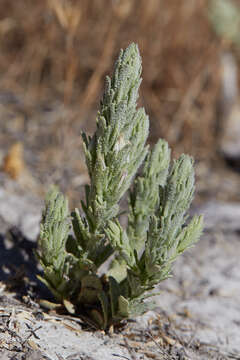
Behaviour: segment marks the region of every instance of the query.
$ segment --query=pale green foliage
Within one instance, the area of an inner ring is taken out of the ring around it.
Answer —
[[[214,29],[219,36],[233,43],[239,47],[240,45],[240,40],[239,36],[240,28],[240,8],[237,3],[231,0],[211,0],[209,10],[209,17]]]
[[[146,268],[149,278],[157,279],[157,281],[163,280],[164,278],[168,277],[171,263],[178,255],[193,244],[200,236],[202,228],[201,217],[194,218],[190,224],[186,228],[181,228],[185,221],[185,215],[193,198],[194,184],[194,176],[192,164],[192,159],[187,156],[183,155],[175,161],[170,172],[166,185],[161,191],[160,202],[158,207],[154,215],[151,220],[150,227],[146,244],[146,254],[145,258]]]
[[[138,89],[141,81],[140,77],[141,71],[141,62],[137,46],[132,44],[125,52],[121,51],[119,58],[116,64],[114,74],[112,80],[107,76],[105,89],[97,119],[97,130],[92,138],[83,136],[85,147],[86,160],[91,181],[86,197],[87,207],[86,211],[92,227],[95,232],[111,218],[117,215],[118,211],[118,202],[129,187],[132,179],[146,155],[147,150],[145,144],[148,134],[149,121],[143,108],[136,110],[136,103],[138,95]]]
[[[202,217],[196,217],[185,227],[186,214],[193,198],[194,186],[194,172],[192,159],[184,154],[170,166],[170,151],[166,141],[160,139],[151,151],[145,144],[148,134],[149,121],[143,109],[136,109],[141,70],[141,60],[137,45],[131,44],[125,51],[121,51],[115,67],[112,79],[107,78],[105,89],[97,119],[97,129],[92,138],[83,134],[86,161],[91,183],[85,187],[85,202],[82,202],[82,213],[77,208],[71,215],[74,237],[70,232],[70,224],[67,203],[62,194],[57,193],[55,189],[51,191],[46,200],[46,207],[43,214],[37,253],[44,271],[43,281],[58,299],[62,301],[68,311],[90,319],[99,327],[103,328],[127,318],[141,314],[153,306],[143,300],[152,295],[148,291],[170,275],[172,262],[186,249],[190,247],[199,239],[202,229]],[[121,224],[119,202],[128,189],[128,223],[124,228]],[[100,276],[98,271],[100,267],[112,254],[116,255],[105,275]],[[142,170],[136,175],[142,163]]]
[[[68,255],[65,249],[66,242],[69,235],[70,227],[70,221],[68,208],[68,204],[63,195],[57,192],[56,188],[53,188],[48,194],[46,198],[46,206],[43,212],[39,238],[37,255],[44,270],[44,279],[40,278],[54,293],[56,297],[61,299],[64,295],[66,288],[66,275],[68,274],[69,266],[67,260]]]
[[[157,144],[154,146],[153,150],[149,152],[143,168],[142,175],[136,178],[133,189],[130,193],[129,200],[129,218],[127,230],[128,236],[130,240],[132,248],[140,251],[146,239],[149,223],[149,219],[154,213],[159,200],[159,186],[164,187],[166,182],[170,160],[170,151],[167,142],[163,140],[159,140]]]

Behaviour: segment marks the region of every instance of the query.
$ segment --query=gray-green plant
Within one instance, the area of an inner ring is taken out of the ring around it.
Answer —
[[[209,8],[209,18],[212,25],[217,35],[226,40],[236,45],[238,49],[240,45],[240,38],[239,34],[240,30],[240,9],[239,5],[231,0],[211,0]]]
[[[116,63],[112,78],[107,77],[104,92],[97,117],[95,134],[91,137],[82,134],[86,161],[91,184],[85,186],[85,200],[81,202],[81,210],[75,209],[70,215],[67,201],[63,195],[54,188],[48,193],[42,219],[37,254],[45,274],[40,278],[52,292],[57,300],[64,305],[69,312],[83,317],[103,329],[122,320],[142,314],[154,305],[146,299],[153,295],[151,291],[160,282],[170,276],[173,261],[185,250],[192,246],[199,238],[202,231],[202,216],[195,216],[186,224],[188,210],[194,195],[194,171],[192,158],[183,154],[170,165],[170,150],[166,141],[161,138],[151,151],[146,143],[149,127],[149,120],[143,108],[137,109],[138,92],[141,81],[141,59],[137,45],[133,43],[126,50],[122,50]],[[125,194],[128,199],[128,209],[121,212],[119,203]]]

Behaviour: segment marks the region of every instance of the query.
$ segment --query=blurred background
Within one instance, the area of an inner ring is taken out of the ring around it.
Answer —
[[[0,183],[17,182],[24,191],[30,191],[42,197],[51,183],[56,183],[69,197],[72,205],[78,205],[82,187],[88,180],[82,149],[81,130],[91,133],[95,130],[95,120],[106,74],[110,74],[120,49],[135,41],[139,46],[143,63],[143,80],[140,93],[139,105],[144,106],[150,117],[150,143],[156,142],[159,137],[166,138],[173,150],[173,158],[183,152],[191,154],[196,159],[197,191],[196,202],[214,199],[240,201],[240,114],[239,91],[240,37],[240,2],[232,0],[90,0],[20,0],[16,1],[0,0]]]

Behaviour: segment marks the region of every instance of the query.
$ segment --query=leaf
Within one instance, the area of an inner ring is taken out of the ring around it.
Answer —
[[[128,221],[127,233],[130,240],[131,246],[139,252],[143,247],[146,240],[150,217],[154,214],[156,207],[159,202],[159,187],[165,187],[170,161],[170,151],[167,142],[161,139],[160,140],[149,153],[144,163],[143,173],[136,178],[133,189],[130,193],[129,202],[129,209],[130,211]]]
[[[98,298],[101,304],[101,306],[103,314],[103,319],[104,319],[103,323],[103,327],[105,330],[108,324],[108,319],[109,305],[108,298],[105,293],[106,292],[102,291],[98,294]]]
[[[101,281],[98,277],[97,275],[89,274],[82,278],[81,283],[81,291],[79,295],[78,300],[80,303],[88,304],[92,304],[97,303],[99,294],[103,289]]]
[[[67,299],[63,299],[63,303],[65,307],[70,314],[75,314],[75,308],[74,304],[73,304],[69,301]]]
[[[93,309],[92,311],[91,309],[90,315],[91,313],[91,317],[99,328],[102,329],[104,329],[104,321],[103,316],[97,309]]]
[[[69,270],[68,255],[65,248],[70,229],[70,224],[68,206],[67,201],[62,194],[58,192],[56,188],[52,188],[47,195],[45,203],[45,208],[42,215],[42,219],[40,227],[40,235],[38,241],[38,248],[36,254],[44,270],[45,282],[49,288],[54,289],[54,294],[58,293],[58,297],[64,297],[68,287],[68,272]]]
[[[143,108],[136,110],[136,105],[141,78],[141,60],[138,48],[136,44],[131,44],[125,51],[121,51],[118,59],[116,63],[112,79],[107,78],[103,97],[100,105],[100,109],[97,119],[97,129],[92,138],[88,138],[83,134],[84,147],[85,151],[86,161],[90,177],[90,185],[86,192],[86,201],[87,205],[86,214],[86,218],[90,219],[96,231],[103,227],[106,223],[117,215],[118,211],[118,203],[124,194],[128,189],[134,176],[145,157],[147,152],[145,145],[148,133],[149,121]]]
[[[118,297],[118,314],[123,318],[121,319],[128,318],[130,315],[129,301],[121,295],[121,296]]]
[[[110,276],[109,277],[109,290],[111,307],[111,311],[113,318],[116,318],[118,310],[118,299],[121,293],[120,291],[120,287],[117,281],[116,281],[114,277]]]

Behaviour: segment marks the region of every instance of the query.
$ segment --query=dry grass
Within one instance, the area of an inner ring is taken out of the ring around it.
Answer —
[[[144,80],[141,90],[141,102],[146,108],[151,117],[152,141],[161,136],[167,138],[175,148],[177,153],[182,151],[190,152],[199,159],[209,158],[214,153],[215,141],[215,116],[219,85],[219,64],[218,53],[222,46],[212,31],[208,22],[207,13],[208,0],[195,0],[191,1],[177,0],[168,1],[158,0],[90,0],[43,0],[39,1],[29,0],[20,0],[13,2],[2,0],[0,4],[0,65],[1,87],[25,95],[25,101],[33,103],[56,98],[73,108],[77,108],[78,117],[69,119],[69,123],[79,121],[92,109],[96,108],[102,88],[103,78],[110,70],[120,48],[134,41],[138,43],[143,57]]]

